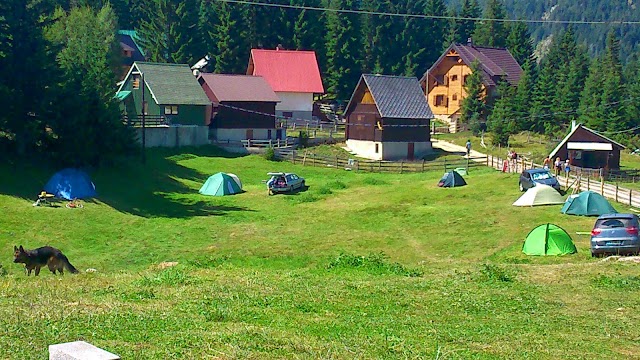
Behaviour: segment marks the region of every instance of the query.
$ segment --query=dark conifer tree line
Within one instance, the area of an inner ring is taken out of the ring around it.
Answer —
[[[467,91],[474,95],[463,103],[463,119],[479,124],[485,123],[498,143],[507,143],[511,133],[527,130],[555,137],[564,132],[574,119],[624,142],[632,141],[640,116],[640,66],[638,57],[627,44],[625,36],[619,27],[600,25],[608,31],[604,45],[591,60],[594,48],[575,27],[555,26],[548,46],[535,49],[532,32],[539,30],[522,22],[495,21],[512,18],[517,5],[512,0],[459,0],[453,4],[444,0],[281,0],[282,4],[312,7],[307,10],[233,3],[213,0],[3,0],[0,4],[0,100],[3,111],[0,115],[0,153],[12,156],[45,155],[59,162],[83,165],[101,165],[133,151],[135,142],[130,131],[121,124],[119,110],[114,98],[119,51],[116,33],[117,29],[136,30],[149,61],[193,64],[205,55],[212,57],[208,70],[223,73],[245,73],[251,48],[315,50],[329,97],[341,101],[348,100],[361,72],[421,77],[452,42],[466,43],[470,37],[477,46],[507,47],[524,70],[520,83],[513,87],[501,84],[491,102],[481,102],[482,81],[471,81]],[[437,19],[428,19],[316,10],[311,8],[347,9],[375,12],[436,15]],[[528,18],[540,9],[528,7],[516,16]],[[446,17],[486,18],[480,22]]]

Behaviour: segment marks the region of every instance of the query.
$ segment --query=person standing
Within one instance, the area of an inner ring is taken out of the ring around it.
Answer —
[[[548,155],[544,160],[543,163],[543,167],[545,170],[549,170],[550,168],[550,159]]]
[[[557,176],[560,174],[562,167],[562,162],[560,158],[561,157],[557,157],[554,163],[555,173],[556,177]]]
[[[467,153],[467,157],[471,156],[470,155],[470,153],[472,145],[470,139],[468,139],[465,146],[466,148]]]
[[[571,169],[570,168],[570,163],[569,159],[567,159],[564,164],[564,170],[566,174],[567,178],[569,175],[569,173]]]

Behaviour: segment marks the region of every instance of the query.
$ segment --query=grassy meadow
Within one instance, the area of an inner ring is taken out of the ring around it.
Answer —
[[[371,174],[271,162],[260,157],[231,155],[212,148],[149,151],[146,165],[136,162],[124,167],[91,173],[99,195],[82,209],[31,206],[37,193],[56,169],[0,164],[0,359],[45,359],[49,344],[83,340],[128,359],[614,359],[640,357],[640,270],[635,263],[591,259],[587,236],[575,232],[589,232],[595,219],[560,215],[560,206],[521,208],[510,206],[519,196],[517,176],[486,169],[472,170],[466,187],[447,189],[435,187],[441,172],[418,174]],[[54,276],[44,268],[39,277],[26,277],[22,265],[11,263],[14,244],[32,248],[48,244],[60,248],[82,273],[75,275]],[[533,226],[550,221],[570,232],[579,254],[561,257],[528,257],[521,253],[522,242]],[[225,197],[204,197],[197,191],[208,176],[219,171],[236,173],[243,182],[244,193]],[[269,196],[263,183],[268,171],[295,172],[304,177],[309,188],[296,194]]]

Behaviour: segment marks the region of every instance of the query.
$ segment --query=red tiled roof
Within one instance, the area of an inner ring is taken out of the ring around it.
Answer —
[[[474,60],[478,60],[483,71],[483,76],[484,80],[487,85],[494,86],[500,77],[503,77],[509,84],[513,85],[517,84],[522,74],[522,69],[515,59],[507,49],[499,48],[482,47],[473,45],[452,44],[434,64],[429,71],[432,71],[444,58],[447,53],[452,49],[456,51],[465,64],[470,65]]]
[[[325,93],[316,57],[315,52],[311,51],[274,50],[252,49],[247,71],[247,75],[253,75],[262,76],[271,86],[274,91],[279,92]]]
[[[200,77],[212,92],[216,99],[209,99],[215,102],[231,101],[262,102],[279,102],[280,100],[263,77],[258,76],[236,75],[219,74],[203,73]]]

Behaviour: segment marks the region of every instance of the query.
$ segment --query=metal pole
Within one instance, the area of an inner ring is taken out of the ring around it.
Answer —
[[[145,101],[145,88],[144,73],[141,73],[142,89],[142,161],[144,165],[146,162],[146,121],[145,114],[146,116]]]

